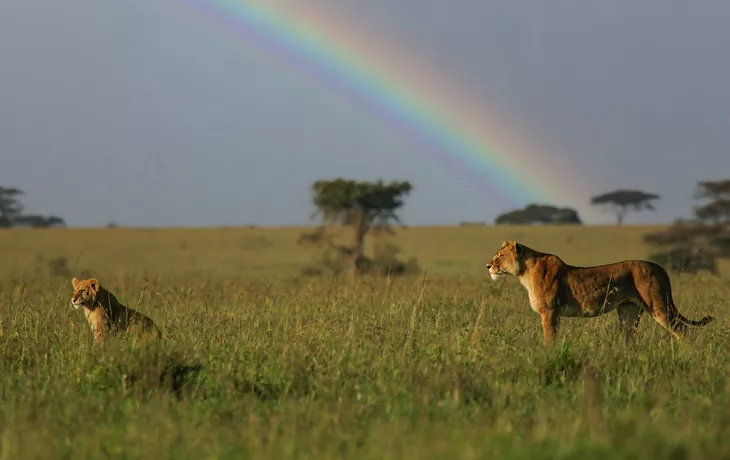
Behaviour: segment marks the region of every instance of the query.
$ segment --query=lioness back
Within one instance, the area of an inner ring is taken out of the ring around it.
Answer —
[[[614,310],[621,302],[642,302],[642,299],[651,298],[664,292],[671,292],[671,283],[668,275],[662,267],[652,262],[640,260],[629,260],[610,264],[588,267],[580,267],[563,264],[561,276],[557,277],[561,284],[557,300],[563,307],[562,316],[580,316],[591,317]]]

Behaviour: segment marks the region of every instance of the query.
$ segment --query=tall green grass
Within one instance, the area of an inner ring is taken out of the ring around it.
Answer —
[[[725,312],[730,289],[725,277],[673,276],[676,303],[690,319],[710,314],[718,319],[705,328],[693,328],[688,343],[678,343],[649,317],[643,317],[636,342],[626,346],[617,330],[614,313],[594,319],[564,319],[556,344],[543,347],[539,319],[529,308],[526,294],[516,281],[490,282],[476,269],[474,251],[452,249],[460,245],[481,247],[487,259],[502,238],[481,240],[491,229],[463,239],[462,229],[450,229],[459,244],[440,245],[438,231],[419,235],[427,270],[441,260],[462,261],[462,269],[394,279],[365,278],[354,283],[296,276],[296,267],[276,272],[289,259],[306,261],[308,256],[294,245],[277,249],[280,258],[255,256],[265,275],[235,264],[236,245],[253,230],[223,230],[216,247],[214,230],[195,242],[194,232],[158,231],[156,239],[114,236],[115,229],[85,233],[92,242],[77,261],[70,259],[82,237],[76,231],[19,233],[15,245],[0,238],[17,269],[0,277],[0,458],[365,458],[390,459],[461,458],[722,458],[730,456],[730,417],[726,387],[730,339]],[[150,315],[164,330],[165,340],[156,345],[114,339],[95,347],[82,314],[69,306],[70,277],[48,272],[36,253],[51,253],[55,257],[68,256],[70,271],[89,270],[126,305]],[[519,239],[564,247],[610,247],[612,239],[576,234],[570,244],[556,235],[552,241],[536,229]],[[121,251],[114,245],[126,248],[118,266],[98,255]],[[239,252],[276,251],[276,231],[266,236],[273,246]],[[178,251],[191,251],[189,264],[168,256]],[[564,258],[586,260],[596,256],[575,251]],[[178,238],[188,241],[187,249],[178,248]]]

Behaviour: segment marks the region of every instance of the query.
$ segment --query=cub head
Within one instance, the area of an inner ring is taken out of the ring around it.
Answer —
[[[486,265],[489,271],[491,278],[495,281],[506,275],[519,275],[522,263],[521,259],[524,253],[524,247],[513,241],[503,241],[501,248]]]
[[[78,280],[75,276],[72,280],[72,284],[74,291],[71,299],[71,303],[74,308],[78,309],[81,307],[93,308],[97,300],[97,297],[101,288],[97,279],[93,278],[86,280]]]

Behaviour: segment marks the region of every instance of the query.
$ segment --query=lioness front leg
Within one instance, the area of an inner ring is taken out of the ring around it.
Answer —
[[[540,312],[541,319],[543,332],[543,342],[545,345],[550,344],[558,331],[560,321],[560,317],[558,313],[552,309],[546,309]]]
[[[95,323],[91,325],[95,343],[99,343],[104,340],[105,332],[104,328],[105,329],[101,323]]]

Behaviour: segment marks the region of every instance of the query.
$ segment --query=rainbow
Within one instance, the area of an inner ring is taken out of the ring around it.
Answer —
[[[463,179],[475,185],[488,200],[503,207],[524,205],[529,202],[547,203],[584,209],[581,202],[587,199],[589,187],[580,178],[569,175],[576,168],[561,163],[558,157],[540,148],[530,147],[503,117],[488,113],[452,87],[442,70],[423,68],[394,43],[387,43],[372,34],[362,33],[355,23],[329,9],[320,10],[305,7],[296,1],[268,0],[172,0],[187,6],[216,24],[286,60],[359,106],[365,111],[390,126],[417,144],[421,150]]]

